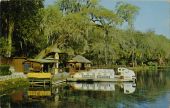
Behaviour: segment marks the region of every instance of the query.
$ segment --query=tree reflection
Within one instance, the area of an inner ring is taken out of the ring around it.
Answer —
[[[166,94],[166,93],[170,91],[170,69],[166,69],[168,70],[149,71],[145,72],[140,72],[136,73],[137,77],[137,82],[135,83],[130,82],[118,83],[109,82],[95,83],[65,83],[61,85],[54,85],[50,87],[30,87],[20,90],[15,90],[0,97],[1,107],[9,108],[11,107],[15,107],[19,108],[23,107],[27,107],[32,108],[30,107],[39,108],[47,108],[51,107],[60,108],[123,108],[121,107],[134,108],[139,107],[139,105],[146,105],[146,103],[153,103],[158,100],[161,100],[163,96],[164,98]]]

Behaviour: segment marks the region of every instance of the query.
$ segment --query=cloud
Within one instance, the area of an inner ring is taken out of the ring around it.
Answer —
[[[165,0],[169,3],[170,3],[170,0]]]

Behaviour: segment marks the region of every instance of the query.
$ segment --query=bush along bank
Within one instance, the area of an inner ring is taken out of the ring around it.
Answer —
[[[4,81],[0,81],[0,94],[4,94],[3,93],[12,89],[20,88],[21,87],[25,87],[29,86],[29,83],[27,79],[23,78],[15,78],[17,79],[12,79]]]

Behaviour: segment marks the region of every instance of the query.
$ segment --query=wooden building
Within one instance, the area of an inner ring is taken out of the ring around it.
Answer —
[[[89,70],[91,67],[91,61],[90,61],[84,57],[80,55],[79,55],[75,56],[75,57],[68,61],[67,66],[68,70],[70,74],[73,74],[79,71]]]
[[[56,47],[54,46],[50,46],[52,47],[49,47],[41,51],[35,58],[36,59],[27,59],[24,63],[24,72],[28,73],[28,72],[32,71],[33,72],[53,72],[51,73],[56,74],[58,73],[59,57],[59,53],[61,53],[61,51]]]
[[[28,59],[28,60],[24,62],[24,66],[25,72],[29,73],[30,72],[45,72],[45,73],[49,72],[53,74],[56,74],[58,71],[58,60],[56,59],[57,60],[52,59],[54,60],[42,59]]]
[[[53,75],[58,73],[59,59],[59,55],[60,51],[57,47],[53,46],[54,47],[49,47],[42,51],[41,51],[37,57],[34,58],[36,59],[27,59],[24,63],[24,72],[27,73],[28,73],[27,76],[32,86],[42,86],[51,85],[51,79]]]
[[[13,67],[14,67],[15,71],[18,72],[23,72],[24,70],[23,63],[26,59],[26,57],[14,57],[8,58],[0,57],[0,65],[9,65]]]
[[[58,68],[56,64],[58,64],[58,60],[54,60],[40,59],[28,59],[24,64],[25,68],[25,72],[28,71],[27,74],[27,75],[29,81],[32,86],[43,86],[45,87],[47,85],[51,85],[51,81],[52,75],[56,74],[58,72]]]

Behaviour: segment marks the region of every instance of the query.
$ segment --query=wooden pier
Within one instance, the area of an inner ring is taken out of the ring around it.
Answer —
[[[49,87],[52,83],[51,82],[51,76],[52,78],[51,73],[28,73],[27,76],[31,86],[45,86],[49,85]]]

